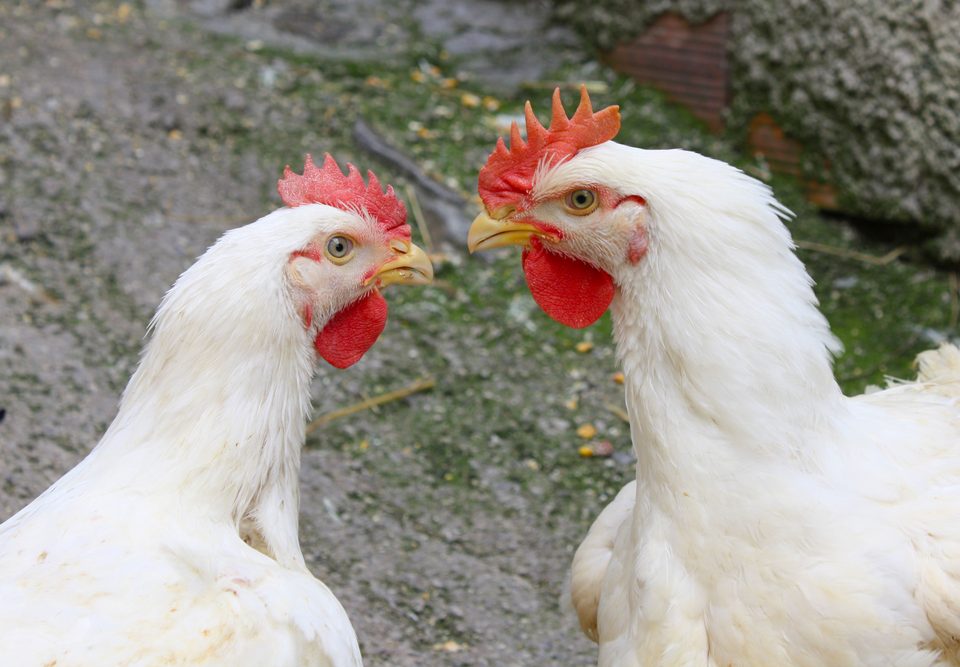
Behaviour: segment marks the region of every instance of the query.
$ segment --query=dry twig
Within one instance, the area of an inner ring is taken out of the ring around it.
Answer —
[[[456,297],[458,292],[457,287],[449,281],[440,279],[434,279],[428,286],[439,289],[452,297]]]
[[[59,304],[59,299],[48,291],[41,285],[31,280],[23,273],[9,264],[4,263],[0,265],[0,285],[7,283],[14,285],[19,288],[36,301],[44,302],[48,304],[55,305]]]
[[[431,389],[435,386],[435,379],[428,377],[416,381],[408,386],[365,399],[359,402],[330,412],[320,416],[309,423],[306,428],[306,435],[337,419],[390,402],[404,398],[413,394]]]
[[[407,196],[411,206],[411,212],[422,237],[428,254],[433,254],[433,241],[425,221],[423,214],[415,188],[408,184],[405,189]]]
[[[630,421],[628,413],[622,408],[611,404],[606,404],[605,407],[608,411],[615,415],[628,424]]]
[[[795,240],[795,243],[798,248],[849,259],[853,259],[873,265],[882,266],[886,265],[894,261],[909,249],[905,246],[900,246],[881,256],[877,256],[850,250],[834,246],[809,241]]]

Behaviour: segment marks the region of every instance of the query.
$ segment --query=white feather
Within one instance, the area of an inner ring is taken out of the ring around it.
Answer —
[[[635,504],[636,482],[632,481],[625,485],[610,504],[604,509],[591,526],[587,535],[578,547],[572,564],[569,595],[583,632],[594,641],[598,641],[597,617],[602,586],[613,552],[619,532],[623,526],[628,525]]]
[[[314,364],[311,337],[295,307],[287,267],[291,252],[307,245],[326,228],[366,224],[359,217],[321,205],[279,210],[248,226],[228,232],[180,277],[159,308],[140,364],[126,390],[117,416],[91,455],[0,528],[0,663],[14,667],[80,667],[177,665],[354,667],[362,664],[354,631],[335,596],[307,571],[298,542],[298,474]],[[348,298],[331,289],[325,309],[315,315],[320,326]],[[241,538],[241,523],[250,531],[251,547]]]
[[[597,625],[601,667],[935,666],[960,666],[960,407],[960,350],[944,347],[937,358],[921,357],[922,381],[855,398],[843,397],[832,375],[831,356],[839,347],[817,305],[810,279],[796,256],[782,219],[787,213],[767,187],[728,165],[685,151],[645,151],[607,142],[544,172],[534,191],[537,197],[592,183],[647,200],[606,220],[606,229],[586,219],[574,222],[591,231],[589,240],[570,233],[569,250],[610,271],[618,287],[613,306],[615,339],[626,377],[626,397],[638,462],[636,491],[631,504],[618,497],[604,515],[625,518],[617,525],[601,517],[586,542],[609,546],[595,558],[598,572],[578,574],[588,590],[601,578]],[[649,237],[649,252],[638,264],[626,262],[622,230],[638,224]]]

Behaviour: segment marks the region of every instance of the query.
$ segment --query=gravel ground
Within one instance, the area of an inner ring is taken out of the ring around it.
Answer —
[[[49,1],[0,3],[0,409],[0,520],[17,511],[87,453],[113,417],[119,394],[135,366],[146,324],[167,286],[224,230],[250,221],[279,205],[273,188],[283,164],[326,149],[404,186],[404,176],[362,154],[351,138],[359,114],[447,186],[469,198],[477,169],[502,123],[517,113],[524,95],[546,102],[552,76],[603,81],[600,95],[625,103],[625,140],[646,145],[680,145],[738,160],[729,142],[711,136],[651,95],[591,64],[563,29],[545,27],[536,2],[523,11],[494,2],[254,2],[152,0],[133,3]],[[490,261],[468,261],[446,244],[451,259],[439,269],[437,287],[390,292],[391,321],[381,341],[362,362],[345,373],[323,368],[313,387],[316,413],[324,413],[425,376],[437,379],[435,390],[332,422],[309,437],[302,474],[302,542],[310,567],[340,597],[356,628],[368,666],[590,665],[596,654],[560,601],[569,560],[587,525],[633,471],[627,429],[606,407],[621,402],[607,319],[586,333],[566,330],[540,315],[523,286],[515,254],[505,253]],[[848,254],[853,250],[879,256],[893,248],[893,242],[863,236],[851,225],[814,216],[786,184],[777,188],[800,213],[793,233],[842,253],[804,253],[819,284],[822,302],[849,351],[838,362],[838,374],[853,391],[889,373],[905,374],[914,352],[956,332],[956,279],[943,272],[898,261],[877,265]],[[577,428],[589,422],[615,449],[612,458],[583,460]],[[523,37],[534,30],[546,36],[541,44]]]

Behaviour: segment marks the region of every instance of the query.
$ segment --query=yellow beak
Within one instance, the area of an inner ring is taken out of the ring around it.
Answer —
[[[510,206],[509,209],[497,211],[491,215],[485,211],[476,217],[470,228],[467,241],[469,253],[473,253],[479,250],[484,250],[512,245],[527,245],[532,237],[536,236],[556,240],[553,236],[530,224],[512,220],[508,215],[514,211]]]
[[[426,253],[416,245],[400,240],[391,241],[391,249],[397,253],[396,257],[380,266],[375,274],[367,280],[367,284],[375,281],[379,287],[391,284],[406,284],[421,285],[431,283],[434,274],[432,265]]]

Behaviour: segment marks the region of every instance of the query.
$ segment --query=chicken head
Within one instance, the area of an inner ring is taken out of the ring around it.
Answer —
[[[308,154],[303,175],[294,174],[288,166],[277,187],[291,214],[314,220],[316,228],[308,242],[290,252],[286,272],[303,326],[311,332],[317,353],[335,367],[344,368],[356,363],[378,338],[387,323],[387,305],[379,289],[390,284],[424,284],[432,280],[433,270],[427,255],[411,242],[405,207],[389,186],[383,192],[375,175],[369,171],[366,185],[355,166],[348,164],[348,172],[345,176],[333,158],[327,154],[322,166],[316,167]]]
[[[615,105],[594,113],[585,87],[581,89],[581,101],[574,115],[568,119],[562,105],[559,89],[554,92],[551,128],[544,128],[526,103],[526,141],[514,122],[509,149],[501,138],[479,175],[479,191],[486,210],[476,218],[469,232],[468,245],[471,252],[509,245],[524,245],[523,268],[532,295],[545,312],[559,322],[578,329],[592,324],[606,311],[614,296],[614,274],[622,264],[638,264],[647,253],[647,231],[644,221],[646,198],[628,187],[619,186],[614,164],[591,155],[598,145],[608,144],[620,129],[619,112]]]

